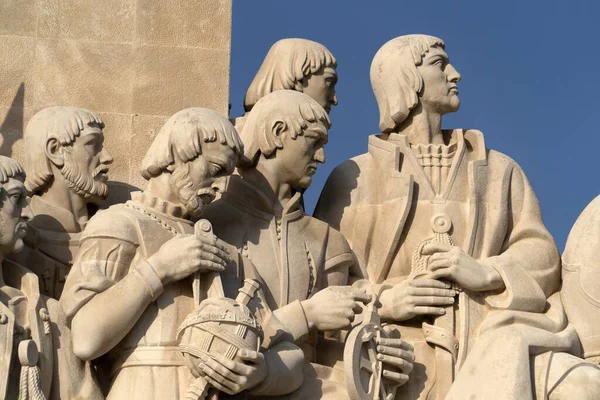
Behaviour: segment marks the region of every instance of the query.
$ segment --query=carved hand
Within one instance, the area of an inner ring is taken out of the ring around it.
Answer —
[[[504,283],[500,275],[494,268],[481,264],[476,261],[459,247],[440,243],[430,243],[425,246],[422,253],[425,255],[430,255],[428,268],[431,272],[428,277],[434,279],[446,279],[457,283],[463,288],[475,291],[484,291],[500,289],[504,287]]]
[[[410,319],[418,315],[441,315],[445,313],[444,307],[453,304],[456,292],[450,289],[450,284],[431,279],[423,278],[424,279],[406,280],[397,284],[391,288],[383,291],[380,296],[381,307],[379,313],[382,319],[386,320],[401,321]]]
[[[415,359],[413,346],[401,339],[385,338],[376,338],[378,358],[383,362],[383,377],[394,382],[396,384],[401,386],[409,380],[409,374],[413,369],[413,364]]]
[[[177,235],[177,236],[163,244],[157,253],[151,256],[148,261],[157,273],[164,284],[174,281],[178,281],[198,271],[202,272],[207,271],[222,271],[227,263],[231,261],[227,247],[221,242],[212,238],[194,235]]]
[[[303,301],[302,304],[305,312],[309,327],[322,331],[338,330],[349,327],[354,319],[356,313],[362,310],[358,302],[368,303],[372,298],[364,290],[346,286],[330,286],[318,292],[309,299]]]
[[[201,370],[204,372],[206,381],[217,389],[228,394],[233,395],[256,386],[262,382],[267,375],[267,369],[263,354],[252,350],[241,349],[239,356],[244,362],[237,362],[219,355],[203,356],[200,365]]]

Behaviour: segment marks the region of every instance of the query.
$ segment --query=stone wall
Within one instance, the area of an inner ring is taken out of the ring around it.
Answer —
[[[106,123],[106,146],[115,159],[111,169],[111,179],[141,188],[145,182],[139,173],[139,164],[154,136],[169,116],[186,107],[199,106],[212,108],[226,115],[228,110],[231,27],[231,0],[1,0],[0,8],[0,153],[24,162],[22,132],[31,115],[43,108],[56,105],[78,106],[99,112]],[[131,186],[112,183],[112,201],[120,200]]]

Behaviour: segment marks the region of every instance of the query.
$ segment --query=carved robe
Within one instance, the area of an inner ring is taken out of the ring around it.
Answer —
[[[8,258],[12,259],[22,265],[28,266],[40,279],[40,289],[43,294],[56,299],[60,298],[66,279],[79,248],[79,239],[82,228],[75,220],[74,216],[67,210],[53,206],[45,201],[40,196],[34,195],[30,201],[30,208],[35,217],[28,223],[28,231],[24,240],[25,246],[21,252],[8,255]]]
[[[9,260],[4,260],[2,264],[2,273],[6,284],[18,291],[20,295],[12,297],[6,304],[0,300],[0,398],[9,400],[19,398],[19,387],[22,379],[21,370],[28,367],[29,359],[22,359],[18,347],[28,341],[33,341],[38,360],[35,367],[39,369],[39,378],[31,378],[39,381],[39,387],[47,399],[96,400],[104,398],[95,379],[90,365],[76,358],[72,352],[70,332],[66,325],[65,318],[56,300],[40,295],[37,276],[27,269]]]
[[[560,285],[560,260],[554,241],[543,225],[537,200],[523,172],[515,162],[503,154],[486,149],[481,132],[473,130],[443,131],[448,143],[456,146],[451,168],[439,191],[435,190],[404,134],[374,135],[369,137],[369,151],[338,166],[328,179],[315,211],[315,216],[327,222],[344,234],[373,285],[392,285],[407,279],[411,273],[413,251],[423,241],[435,235],[434,220],[441,216],[452,224],[449,234],[453,242],[480,263],[496,268],[507,288],[498,292],[462,292],[453,308],[446,312],[454,317],[452,325],[442,330],[424,328],[423,322],[432,323],[432,317],[418,317],[393,325],[401,332],[401,337],[415,346],[416,364],[408,383],[398,390],[399,399],[488,399],[500,393],[507,399],[543,398],[566,369],[548,368],[556,352],[575,351],[576,337],[573,328],[568,326],[557,291]],[[576,366],[581,360],[562,354],[566,361],[552,364]],[[450,362],[450,369],[440,370],[441,357]],[[530,366],[535,377],[532,385]]]
[[[322,222],[305,214],[300,204],[300,193],[296,193],[285,206],[281,216],[275,213],[267,196],[239,176],[232,175],[222,199],[206,207],[203,216],[211,221],[216,235],[239,250],[243,256],[251,260],[266,285],[265,293],[268,304],[279,319],[293,335],[296,342],[303,349],[306,360],[311,363],[305,366],[305,383],[301,389],[289,397],[301,399],[323,398],[346,399],[343,371],[338,368],[325,367],[323,363],[332,366],[337,360],[322,352],[317,345],[322,339],[314,332],[309,332],[308,323],[300,302],[309,298],[318,291],[330,285],[348,285],[348,274],[361,276],[360,271],[348,270],[356,267],[355,259],[346,241],[341,234]]]
[[[121,341],[105,355],[94,361],[105,382],[104,389],[109,400],[151,399],[162,400],[183,400],[193,378],[178,347],[176,332],[186,316],[193,311],[196,305],[193,296],[191,277],[163,286],[155,272],[141,271],[139,266],[177,234],[194,234],[193,222],[186,220],[183,208],[143,193],[132,193],[132,200],[97,213],[89,222],[82,236],[80,255],[67,282],[61,303],[68,318],[72,319],[81,308],[97,294],[105,291],[130,274],[138,274],[152,289],[152,293],[161,293],[145,310],[133,327]],[[261,322],[267,337],[262,346],[285,345],[286,333],[277,327],[276,318]],[[290,369],[283,368],[272,372],[253,392],[259,394],[277,389],[281,382],[290,382],[285,375]],[[241,287],[241,282],[235,273],[224,274],[235,282],[224,282],[226,293],[236,296],[236,291],[227,291]],[[299,349],[287,347],[288,358],[281,360],[285,368],[287,362],[293,364],[301,357]],[[245,394],[240,394],[239,398],[244,398]]]

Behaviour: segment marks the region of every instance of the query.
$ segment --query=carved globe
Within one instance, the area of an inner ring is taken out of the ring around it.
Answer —
[[[241,349],[246,349],[258,351],[263,337],[263,332],[255,317],[246,306],[235,300],[227,298],[208,298],[200,303],[196,310],[188,315],[179,328],[177,334],[180,349],[192,374],[197,378],[204,375],[199,366],[199,359],[202,355],[211,356],[212,354],[224,356],[231,360],[242,361],[237,357]]]

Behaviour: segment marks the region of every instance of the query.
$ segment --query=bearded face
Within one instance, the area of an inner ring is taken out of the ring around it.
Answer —
[[[95,168],[91,173],[87,170],[81,170],[78,165],[72,157],[71,153],[65,151],[64,164],[60,170],[69,188],[79,195],[87,199],[102,199],[106,198],[108,189],[106,182],[105,175],[108,170],[107,166],[102,164]]]
[[[185,162],[177,162],[177,167],[173,170],[171,181],[173,186],[178,194],[179,199],[191,216],[199,216],[204,206],[210,204],[224,187],[226,177],[232,173],[237,163],[237,156],[232,149],[218,142],[202,143],[203,153],[192,160]]]
[[[108,165],[113,159],[103,146],[103,135],[101,129],[94,127],[87,127],[81,131],[80,136],[69,146],[64,147],[63,158],[64,162],[60,170],[69,187],[79,195],[91,200],[98,199],[104,199],[107,195]]]

